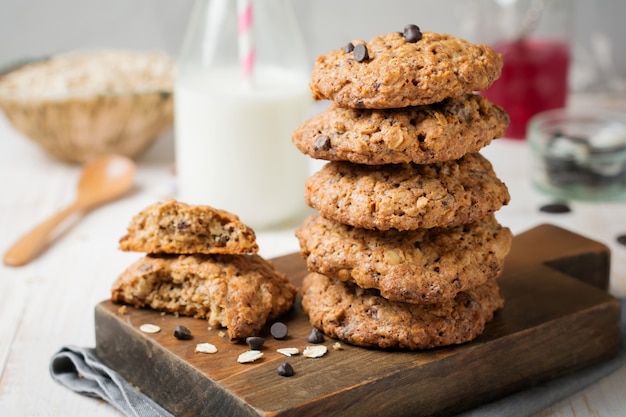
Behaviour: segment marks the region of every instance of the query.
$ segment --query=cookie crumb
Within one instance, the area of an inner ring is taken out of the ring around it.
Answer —
[[[337,342],[333,344],[332,348],[337,351],[338,350],[344,350],[343,345],[340,344],[342,343]]]
[[[117,313],[120,315],[126,315],[127,313],[127,306],[125,305],[123,305],[118,308]]]

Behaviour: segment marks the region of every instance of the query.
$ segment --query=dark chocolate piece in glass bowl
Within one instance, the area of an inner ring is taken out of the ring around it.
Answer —
[[[534,164],[532,181],[537,188],[555,197],[574,200],[603,201],[626,200],[626,114],[595,109],[579,110],[558,109],[541,113],[531,119],[528,131],[528,141],[532,151]]]

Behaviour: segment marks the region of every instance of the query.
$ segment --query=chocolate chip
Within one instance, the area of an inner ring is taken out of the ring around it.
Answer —
[[[188,223],[184,221],[180,221],[177,225],[178,230],[184,230],[189,228],[190,227],[189,223]]]
[[[271,335],[276,339],[284,339],[287,335],[288,331],[287,327],[284,323],[280,322],[276,322],[271,325],[270,331]]]
[[[260,350],[264,343],[264,338],[256,336],[246,337],[246,342],[250,348],[250,350]]]
[[[313,328],[310,333],[307,337],[307,342],[317,344],[325,342],[324,341],[324,335],[317,328]]]
[[[288,363],[284,362],[279,365],[277,369],[278,375],[282,376],[289,377],[294,375],[294,370],[292,366]]]
[[[414,43],[418,41],[422,38],[422,33],[420,29],[417,25],[411,24],[404,26],[404,30],[403,34],[407,42],[412,43]]]
[[[350,42],[344,47],[344,51],[345,53],[349,53],[353,51],[354,49],[354,45]]]
[[[618,236],[616,239],[619,244],[626,246],[626,234],[625,234]]]
[[[357,62],[362,62],[368,60],[369,58],[368,50],[366,45],[364,44],[357,44],[354,48],[354,57]]]
[[[189,340],[193,338],[191,331],[186,327],[181,325],[177,325],[174,330],[174,335],[177,339],[182,340]]]
[[[542,212],[554,214],[558,214],[571,212],[571,209],[567,204],[563,203],[552,203],[541,206],[539,210]]]

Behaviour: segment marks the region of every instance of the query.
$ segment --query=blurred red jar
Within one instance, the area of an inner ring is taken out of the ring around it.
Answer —
[[[569,46],[566,42],[560,40],[546,39],[524,39],[516,41],[502,41],[494,44],[492,48],[503,55],[504,64],[501,76],[490,88],[483,93],[489,100],[503,107],[510,116],[511,122],[504,136],[519,139],[526,137],[526,126],[532,116],[546,110],[565,107],[568,89],[568,71],[570,59]]]

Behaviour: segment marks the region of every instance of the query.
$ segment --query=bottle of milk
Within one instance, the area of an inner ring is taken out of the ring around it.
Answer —
[[[205,204],[237,214],[243,222],[258,230],[278,226],[296,218],[304,212],[304,183],[309,173],[307,158],[299,152],[291,142],[292,132],[310,116],[312,101],[308,86],[310,70],[306,51],[289,0],[198,0],[195,5],[179,59],[175,85],[175,141],[178,200],[192,204]]]

